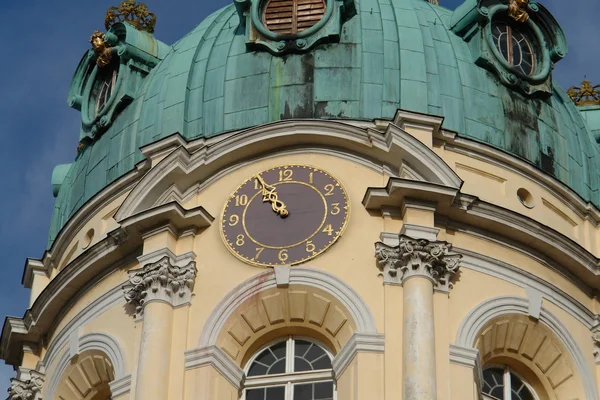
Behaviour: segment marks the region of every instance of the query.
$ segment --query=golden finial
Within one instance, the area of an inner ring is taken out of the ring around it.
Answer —
[[[107,30],[116,23],[123,22],[127,22],[132,25],[137,29],[141,31],[145,31],[149,33],[154,33],[156,21],[156,15],[150,12],[145,4],[131,0],[126,0],[121,2],[120,6],[112,6],[107,12],[105,20],[105,27]]]
[[[97,56],[97,65],[102,68],[110,63],[112,56],[109,43],[107,43],[105,34],[97,30],[91,35],[90,42]]]
[[[593,86],[590,80],[584,79],[579,88],[574,86],[568,89],[567,94],[577,106],[600,105],[600,85]]]
[[[509,16],[513,18],[515,21],[523,23],[529,21],[528,6],[529,0],[510,0],[509,11]]]

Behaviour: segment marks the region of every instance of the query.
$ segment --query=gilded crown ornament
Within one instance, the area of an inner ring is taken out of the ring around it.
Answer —
[[[106,35],[100,31],[96,30],[92,35],[90,39],[90,43],[92,44],[92,47],[97,56],[96,62],[99,67],[104,67],[110,63],[112,56],[110,45],[106,40]]]
[[[600,85],[593,86],[590,80],[584,79],[579,88],[574,86],[568,89],[567,94],[571,99],[577,106],[600,105]]]
[[[529,17],[528,10],[529,0],[510,0],[509,11],[509,16],[515,20],[515,21],[523,23],[528,21]]]
[[[114,6],[108,9],[105,20],[105,27],[108,31],[115,23],[126,22],[134,26],[136,29],[150,33],[154,33],[156,21],[156,15],[150,12],[145,4],[131,0],[125,0],[118,6]]]

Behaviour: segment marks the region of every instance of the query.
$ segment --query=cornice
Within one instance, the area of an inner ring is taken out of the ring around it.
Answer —
[[[383,355],[385,348],[385,337],[383,334],[375,333],[369,333],[356,332],[352,336],[332,361],[332,367],[336,378],[339,379],[356,355],[361,352],[378,353]]]
[[[600,260],[576,242],[539,222],[513,211],[481,200],[475,196],[462,194],[458,189],[425,182],[415,182],[404,179],[391,177],[385,187],[373,188],[368,188],[363,200],[363,205],[370,210],[381,210],[387,207],[401,207],[405,198],[412,198],[423,199],[437,202],[436,218],[439,222],[445,218],[467,225],[484,229],[493,233],[502,232],[502,236],[509,236],[512,243],[518,242],[522,247],[532,249],[554,259],[560,260],[563,265],[561,269],[565,268],[578,279],[596,290],[600,289]]]
[[[241,385],[244,378],[244,372],[225,352],[215,345],[210,345],[205,347],[187,351],[185,353],[185,369],[189,370],[202,367],[203,366],[211,366],[217,371],[229,382],[236,388],[241,388]]]

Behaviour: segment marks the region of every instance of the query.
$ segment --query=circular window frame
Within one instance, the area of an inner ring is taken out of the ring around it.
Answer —
[[[286,40],[291,40],[303,38],[306,38],[316,33],[324,27],[332,17],[333,13],[334,0],[325,0],[326,10],[322,18],[316,24],[309,28],[295,34],[279,34],[268,30],[263,21],[262,14],[265,7],[269,0],[263,0],[261,1],[256,1],[252,3],[251,14],[252,23],[262,36],[273,41]]]
[[[541,83],[547,79],[551,71],[550,55],[548,51],[545,51],[546,43],[542,32],[535,22],[530,18],[525,23],[519,23],[515,21],[511,21],[508,15],[509,6],[505,5],[497,5],[489,8],[487,17],[488,21],[485,28],[485,38],[489,48],[495,58],[504,69],[522,79],[532,83]],[[536,59],[536,65],[532,74],[528,75],[524,74],[505,59],[496,46],[493,35],[492,29],[494,21],[500,21],[512,25],[521,24],[518,30],[530,40],[533,50],[533,54]]]
[[[523,206],[529,209],[533,209],[536,205],[534,196],[533,195],[530,191],[522,187],[518,189],[517,189],[516,193],[517,197]]]

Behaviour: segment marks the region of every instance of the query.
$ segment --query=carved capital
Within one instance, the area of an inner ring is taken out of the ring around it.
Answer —
[[[41,393],[44,382],[44,375],[36,371],[30,371],[30,379],[23,381],[16,379],[11,379],[11,385],[8,391],[8,400],[37,400],[41,398]]]
[[[127,284],[123,286],[125,298],[127,302],[136,306],[136,313],[140,314],[143,311],[144,305],[152,301],[163,301],[175,306],[189,302],[194,286],[197,271],[195,262],[191,261],[184,266],[173,265],[169,256],[165,256],[155,262],[147,264],[142,268],[129,271],[129,280]]]
[[[435,290],[448,291],[453,287],[450,280],[460,267],[459,263],[462,257],[458,254],[450,254],[451,244],[439,241],[431,242],[425,239],[414,239],[400,234],[398,246],[390,246],[380,242],[375,243],[376,250],[375,254],[379,267],[382,271],[385,283],[401,284],[410,277],[421,276],[433,280]]]
[[[600,364],[600,327],[597,327],[592,333],[592,339],[594,343],[594,347],[593,354],[594,355],[596,364]]]

